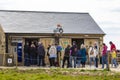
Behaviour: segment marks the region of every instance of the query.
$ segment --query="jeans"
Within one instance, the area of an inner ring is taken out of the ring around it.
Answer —
[[[80,67],[81,61],[82,60],[77,60],[78,69]]]
[[[45,66],[44,56],[38,55],[38,66]]]
[[[76,56],[70,56],[70,67],[73,67],[72,60],[74,63],[74,68],[76,68]]]
[[[113,63],[115,67],[117,67],[117,63],[116,58],[112,58],[112,65]]]
[[[106,64],[106,68],[108,68],[108,64],[107,55],[103,55],[102,58],[102,68],[104,68],[104,64]]]
[[[96,66],[96,64],[95,57],[90,57],[90,63],[89,61],[90,65],[91,68],[92,63],[93,61],[94,63],[95,68]]]
[[[96,67],[98,67],[98,59],[99,58],[95,57]]]

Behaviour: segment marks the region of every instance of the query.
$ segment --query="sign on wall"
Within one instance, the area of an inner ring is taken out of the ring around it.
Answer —
[[[9,64],[12,63],[12,58],[8,58],[8,62]]]

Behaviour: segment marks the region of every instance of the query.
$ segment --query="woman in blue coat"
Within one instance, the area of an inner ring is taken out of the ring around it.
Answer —
[[[82,60],[81,55],[81,50],[78,50],[77,55],[77,66],[79,69],[81,62],[81,58]]]
[[[87,61],[86,54],[86,49],[84,44],[82,44],[81,47],[80,51],[81,55],[81,59],[82,67],[85,67],[86,59]]]

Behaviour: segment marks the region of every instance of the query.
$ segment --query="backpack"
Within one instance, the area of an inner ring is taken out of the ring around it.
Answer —
[[[93,47],[92,48],[90,52],[90,55],[93,55],[94,54]]]
[[[82,55],[81,56],[81,51],[80,49],[77,53],[77,60],[81,59]]]
[[[71,49],[67,48],[65,50],[65,56],[69,56],[70,52],[70,50]]]

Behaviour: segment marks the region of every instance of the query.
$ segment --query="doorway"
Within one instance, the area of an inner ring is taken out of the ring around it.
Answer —
[[[84,44],[84,39],[73,38],[72,41],[72,43],[75,41],[78,49],[80,49],[81,44]]]
[[[25,38],[25,43],[27,43],[28,42],[30,47],[31,43],[32,45],[32,41],[36,47],[37,46],[39,38]]]
[[[25,44],[28,43],[29,43],[29,48],[30,46],[29,51],[30,49],[28,56],[27,54],[26,56],[24,52],[24,61],[25,61],[24,64],[25,65],[37,65],[38,61],[37,60],[37,50],[39,38],[25,38]],[[31,49],[31,46],[32,42],[35,46],[35,50],[33,51],[30,50],[33,49],[32,47]],[[28,57],[29,60],[27,60]],[[27,63],[28,64],[26,64],[26,63]]]

